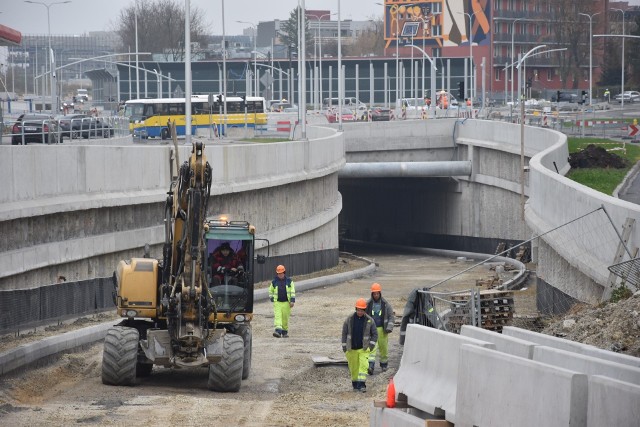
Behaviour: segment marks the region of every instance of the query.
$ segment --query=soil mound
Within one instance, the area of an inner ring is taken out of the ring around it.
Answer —
[[[569,161],[571,168],[616,168],[618,169],[627,167],[627,161],[623,158],[615,154],[607,152],[603,147],[601,147],[591,144],[584,149],[582,151],[570,154]]]

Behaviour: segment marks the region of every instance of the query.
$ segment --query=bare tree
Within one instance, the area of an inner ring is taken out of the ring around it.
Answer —
[[[352,45],[345,46],[345,54],[348,56],[365,56],[374,55],[379,56],[383,55],[384,49],[384,25],[381,17],[375,19],[371,19],[372,24],[372,28],[362,33]]]
[[[120,11],[119,19],[116,25],[116,31],[121,39],[123,51],[135,50],[136,26],[136,14],[137,18],[138,51],[162,54],[167,61],[184,61],[184,44],[185,10],[182,2],[175,0],[137,0],[134,4]],[[191,8],[190,27],[190,36],[192,44],[202,43],[205,38],[204,12],[197,8]]]

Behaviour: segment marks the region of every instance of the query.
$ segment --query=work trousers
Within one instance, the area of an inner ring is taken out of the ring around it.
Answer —
[[[274,326],[276,330],[280,330],[287,331],[289,330],[288,326],[291,309],[289,301],[283,302],[274,301],[273,305],[274,309]]]
[[[367,377],[368,365],[369,353],[370,353],[368,349],[359,349],[355,350],[347,350],[345,354],[347,359],[349,369],[351,376],[351,381],[358,381],[365,382]]]
[[[373,350],[370,352],[368,361],[375,364],[376,356],[379,353],[379,361],[382,365],[388,363],[388,336],[389,334],[384,331],[383,327],[377,327],[378,336],[378,340]]]

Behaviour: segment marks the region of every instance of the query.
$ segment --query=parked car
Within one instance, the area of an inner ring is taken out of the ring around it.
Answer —
[[[392,115],[392,111],[388,108],[376,107],[371,112],[371,120],[374,121],[387,121],[391,120]]]
[[[639,102],[640,100],[640,92],[636,91],[626,91],[622,94],[619,94],[615,96],[615,101],[619,103],[621,103],[624,95],[624,101],[627,102]]]
[[[87,139],[91,137],[108,138],[114,136],[114,131],[113,127],[102,118],[98,117],[93,117],[89,116],[88,119],[81,119],[81,137]]]
[[[60,115],[56,116],[60,132],[64,137],[72,139],[80,138],[82,131],[83,125],[83,121],[87,121],[87,125],[85,127],[89,128],[89,123],[92,119],[92,117],[86,114],[69,114],[65,115]]]
[[[288,102],[276,102],[271,105],[270,110],[272,112],[284,112],[286,109],[295,107],[295,106]]]
[[[37,143],[54,144],[58,143],[58,127],[56,120],[52,116],[45,114],[34,114],[26,113],[20,115],[12,127],[12,145],[19,145],[31,143]],[[63,138],[61,134],[59,142],[63,142]]]
[[[342,122],[351,121],[356,121],[356,116],[353,111],[346,108],[342,110]],[[329,123],[335,123],[339,121],[338,118],[338,111],[335,109],[327,110],[326,117]]]

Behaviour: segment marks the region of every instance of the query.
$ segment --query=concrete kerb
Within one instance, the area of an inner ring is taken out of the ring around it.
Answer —
[[[122,320],[118,319],[74,331],[64,333],[35,342],[22,345],[16,348],[0,353],[0,377],[12,371],[23,368],[36,363],[44,359],[85,345],[89,345],[104,339],[109,328]],[[376,266],[373,261],[359,257],[354,257],[369,262],[367,266],[357,270],[296,282],[296,291],[303,291],[319,287],[328,286],[351,280],[371,274],[375,271]],[[254,301],[263,301],[268,299],[268,289],[259,289],[254,292]]]

